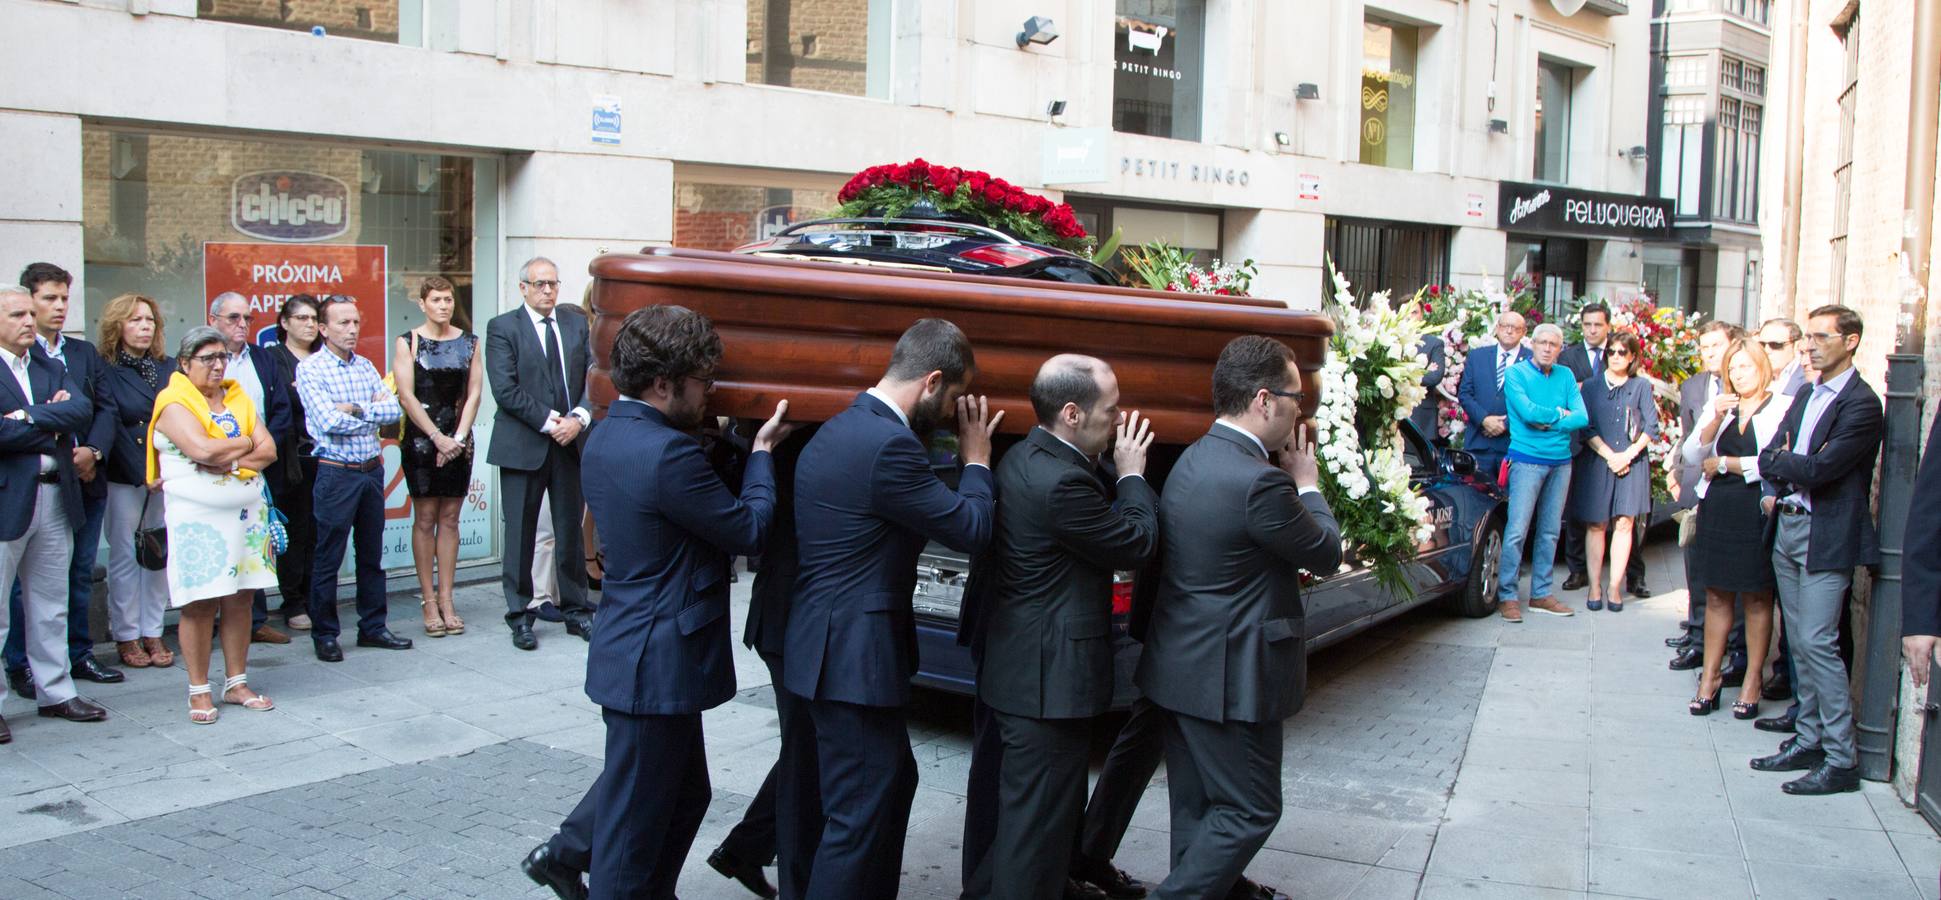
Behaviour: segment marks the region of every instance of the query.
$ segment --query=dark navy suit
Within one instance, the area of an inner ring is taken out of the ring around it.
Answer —
[[[10,617],[20,625],[10,630],[0,623],[0,631],[22,632],[41,706],[54,705],[75,697],[68,667],[60,652],[67,636],[66,583],[52,576],[55,564],[63,575],[70,567],[74,523],[83,520],[82,492],[72,463],[73,435],[85,434],[93,420],[93,407],[79,384],[60,363],[32,349],[27,355],[27,374],[32,396],[23,396],[13,373],[0,370],[0,417],[23,409],[32,420],[0,419],[0,542],[20,541],[0,578],[0,584],[11,584],[19,573],[28,593],[25,614]],[[36,507],[47,498],[59,497],[62,516],[59,529],[46,528],[54,522]],[[55,460],[55,484],[43,486],[39,470],[43,454]],[[63,402],[48,402],[62,389],[71,396]],[[46,530],[63,532],[50,541]],[[41,530],[36,531],[35,520],[42,519]]]
[[[791,821],[783,827],[822,830],[805,896],[811,900],[865,900],[895,896],[916,773],[904,715],[918,658],[912,608],[917,558],[929,539],[975,555],[989,543],[993,522],[993,478],[988,467],[966,466],[956,492],[935,477],[922,443],[890,405],[866,392],[847,410],[828,421],[805,448],[796,468],[797,583],[786,629],[784,688],[809,702],[825,822]]]
[[[1487,435],[1482,427],[1485,417],[1507,415],[1507,405],[1497,377],[1497,359],[1501,345],[1491,337],[1485,345],[1468,350],[1463,371],[1458,384],[1458,400],[1468,420],[1461,447],[1477,459],[1477,472],[1487,479],[1496,480],[1501,463],[1509,450],[1510,436],[1508,431],[1496,436]],[[1528,346],[1519,346],[1516,357],[1518,362],[1532,358]]]
[[[736,693],[729,608],[729,567],[735,555],[758,555],[774,518],[775,492],[771,454],[757,451],[746,461],[740,498],[731,493],[705,458],[698,439],[669,425],[661,412],[646,404],[622,399],[588,435],[582,472],[585,497],[602,536],[608,561],[597,625],[588,650],[586,694],[602,707],[608,736],[603,773],[563,826],[553,846],[570,866],[584,858],[573,845],[590,833],[589,889],[594,898],[672,898],[677,878],[710,800],[701,711],[721,705]]]

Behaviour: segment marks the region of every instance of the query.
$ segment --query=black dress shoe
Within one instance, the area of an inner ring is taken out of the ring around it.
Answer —
[[[6,670],[6,681],[12,692],[25,699],[36,699],[37,693],[30,669],[11,669]]]
[[[1825,760],[1825,753],[1818,748],[1805,748],[1800,745],[1797,737],[1789,739],[1781,745],[1779,752],[1770,756],[1752,759],[1749,764],[1752,769],[1760,771],[1803,771],[1810,770],[1823,764]]]
[[[108,717],[106,709],[83,698],[75,697],[62,703],[38,707],[38,715],[42,717],[63,719],[74,722],[96,722],[105,721]]]
[[[585,641],[590,642],[593,631],[593,621],[591,616],[585,613],[570,613],[565,616],[564,625],[569,634],[582,637]]]
[[[1786,713],[1779,716],[1757,719],[1754,723],[1754,727],[1759,730],[1778,733],[1796,733],[1796,713],[1789,709]]]
[[[557,623],[565,621],[565,616],[554,602],[549,600],[544,602],[531,611],[530,615],[535,616],[540,620]]]
[[[396,636],[386,628],[374,634],[368,635],[360,634],[356,642],[356,646],[392,650],[404,650],[412,648],[413,644],[411,640]]]
[[[10,730],[3,719],[0,719],[0,746],[11,742],[12,738]]]
[[[339,642],[335,638],[326,637],[314,639],[315,656],[320,660],[327,662],[341,662],[344,658]]]
[[[1114,900],[1136,900],[1147,896],[1148,890],[1145,884],[1109,862],[1092,859],[1088,857],[1074,858],[1071,871],[1073,877],[1097,887],[1108,897]]]
[[[1761,695],[1764,700],[1779,700],[1789,698],[1792,694],[1792,689],[1789,680],[1782,669],[1762,687]]]
[[[767,880],[761,866],[742,859],[727,850],[724,845],[713,850],[706,861],[708,865],[720,874],[735,881],[758,896],[765,898],[777,898],[777,890]]]
[[[1678,634],[1664,639],[1665,647],[1681,650],[1696,643],[1690,631],[1682,631]]]
[[[1688,646],[1677,654],[1668,664],[1670,669],[1676,671],[1684,671],[1699,668],[1703,663],[1703,653],[1697,646]]]
[[[1063,894],[1064,900],[1107,900],[1108,896],[1103,890],[1087,882],[1068,877]]]
[[[512,644],[518,649],[526,651],[536,650],[538,643],[530,623],[525,621],[520,621],[510,624]]]
[[[1649,598],[1651,595],[1643,579],[1631,579],[1627,581],[1627,591],[1631,596],[1642,599]]]
[[[1860,790],[1860,780],[1856,767],[1838,767],[1822,762],[1803,777],[1781,785],[1781,789],[1788,794],[1801,795],[1821,795]]]
[[[566,865],[551,853],[547,844],[542,843],[527,855],[521,864],[521,868],[532,881],[551,890],[562,900],[585,900],[588,896],[588,890],[582,878],[582,873]]]
[[[121,671],[100,664],[90,653],[73,662],[71,666],[71,673],[73,677],[98,683],[109,684],[119,683],[125,681],[125,674]]]
[[[1588,577],[1586,573],[1571,573],[1561,586],[1563,590],[1577,590],[1585,588],[1588,584]]]

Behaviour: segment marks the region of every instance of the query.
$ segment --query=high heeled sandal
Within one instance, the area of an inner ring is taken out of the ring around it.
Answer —
[[[464,633],[465,629],[465,622],[454,613],[444,618],[445,632],[448,635],[456,635]]]
[[[146,668],[152,666],[155,662],[139,640],[116,641],[117,652],[123,666],[129,668]]]
[[[1741,701],[1732,704],[1732,713],[1734,718],[1740,720],[1756,719],[1759,713],[1759,702],[1755,700],[1750,702]]]
[[[167,647],[159,636],[155,637],[145,637],[141,639],[144,649],[149,653],[152,667],[168,668],[172,666],[176,656]]]
[[[235,689],[247,686],[247,677],[246,673],[227,678],[224,682],[222,703],[232,705],[240,705],[247,709],[255,711],[266,711],[274,708],[274,702],[268,697],[258,694],[245,700],[231,700],[228,695]]]
[[[205,725],[214,723],[220,716],[221,709],[212,707],[206,710],[191,707],[189,711],[189,719],[194,724]],[[193,684],[188,685],[188,695],[192,699],[196,696],[213,694],[211,684],[204,683],[199,685]]]
[[[1688,712],[1694,716],[1706,716],[1720,709],[1720,691],[1716,691],[1710,698],[1694,697],[1688,705]]]

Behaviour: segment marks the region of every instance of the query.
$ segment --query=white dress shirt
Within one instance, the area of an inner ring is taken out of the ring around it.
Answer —
[[[1792,452],[1806,456],[1811,453],[1811,443],[1819,422],[1830,408],[1837,396],[1855,376],[1855,370],[1850,364],[1847,369],[1829,381],[1823,381],[1812,386],[1800,424],[1800,431],[1795,438]],[[1797,490],[1789,496],[1810,512],[1812,508],[1810,494],[1805,490]]]
[[[263,418],[267,418],[268,411],[266,406],[262,379],[258,376],[251,345],[245,343],[241,351],[230,355],[227,362],[224,379],[236,381],[251,401],[254,407]]]
[[[0,348],[0,359],[16,382],[28,406],[35,405],[34,395],[29,374],[29,357],[24,355],[17,356],[4,348]],[[57,464],[51,455],[41,454],[40,459],[39,472],[44,473],[54,471]]]
[[[541,314],[529,305],[522,305],[528,316],[543,352],[547,340],[549,327],[554,329],[554,334],[561,356],[560,376],[562,386],[570,385],[565,363],[566,353],[563,337],[558,331],[560,312],[556,306],[550,315]],[[591,417],[590,412],[583,407],[576,407],[566,414],[579,419],[582,427],[590,426]],[[540,431],[544,434],[550,434],[554,427],[550,420]],[[548,410],[554,416],[562,415],[560,410]],[[552,318],[551,323],[543,322],[542,318]]]

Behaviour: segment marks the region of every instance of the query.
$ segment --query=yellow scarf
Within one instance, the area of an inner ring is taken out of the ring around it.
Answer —
[[[155,428],[164,409],[173,404],[183,405],[200,420],[209,437],[226,439],[229,435],[218,425],[203,393],[180,371],[171,374],[167,385],[157,395],[148,430],[147,480],[152,483],[158,478],[159,466],[155,443]],[[235,379],[226,379],[222,382],[225,411],[236,418],[242,435],[252,434],[256,420],[256,412],[250,399]],[[239,477],[250,478],[258,474],[253,470],[244,468],[237,471]]]

